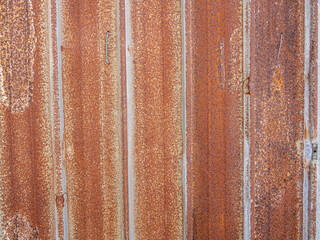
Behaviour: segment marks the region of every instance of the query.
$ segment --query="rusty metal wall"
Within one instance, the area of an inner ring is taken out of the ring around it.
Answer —
[[[319,37],[318,10],[320,6],[318,0],[211,0],[156,0],[144,1],[122,0],[0,0],[0,239],[169,239],[320,239],[320,180],[319,156],[320,126],[318,112],[320,89],[318,85],[318,47]]]

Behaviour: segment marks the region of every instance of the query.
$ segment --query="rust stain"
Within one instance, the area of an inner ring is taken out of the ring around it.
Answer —
[[[74,239],[121,239],[122,232],[121,227],[122,214],[121,205],[121,197],[122,191],[121,187],[120,118],[120,93],[117,42],[117,0],[73,1],[62,1],[62,16],[63,20],[62,45],[66,47],[62,51],[62,61],[65,126],[66,167],[67,177],[69,238]],[[108,42],[108,58],[110,65],[106,60],[106,35],[109,31]]]
[[[251,74],[250,79],[252,87],[251,92],[251,150],[251,182],[252,186],[251,193],[253,201],[251,207],[251,235],[253,239],[302,239],[302,216],[303,154],[299,150],[296,143],[304,140],[304,119],[303,110],[304,106],[303,57],[304,42],[303,38],[304,32],[304,1],[298,0],[289,2],[283,1],[271,1],[264,0],[252,2],[251,43]],[[281,50],[279,54],[279,38],[282,34]]]
[[[188,163],[188,197],[193,199],[189,200],[188,211],[188,239],[241,239],[243,234],[242,228],[243,224],[242,201],[242,138],[243,134],[242,91],[242,31],[242,1],[191,1],[187,6],[187,30],[187,121]]]
[[[132,64],[133,74],[132,79],[133,109],[132,136],[133,146],[129,151],[131,155],[133,168],[133,196],[133,227],[132,231],[135,239],[183,239],[183,198],[182,175],[183,158],[182,107],[182,38],[181,15],[181,2],[172,0],[164,1],[130,1],[130,25],[132,33],[132,45],[130,45],[130,53],[133,59]]]
[[[9,107],[12,113],[18,113],[24,111],[29,105],[32,98],[34,75],[34,58],[36,39],[34,25],[34,14],[31,0],[2,0],[0,3],[1,8],[0,23],[1,32],[0,35],[0,49],[1,53],[0,58],[0,97],[3,104],[7,107]]]
[[[5,11],[1,11],[1,28],[6,30],[6,40],[10,40],[6,46],[7,53],[11,56],[1,54],[1,64],[6,78],[4,84],[11,88],[8,92],[5,86],[6,94],[10,93],[7,97],[11,99],[8,103],[10,107],[0,104],[0,123],[1,127],[0,134],[0,190],[1,228],[6,229],[13,216],[18,213],[26,218],[31,226],[37,226],[40,239],[52,239],[56,238],[54,209],[55,205],[54,190],[54,168],[52,146],[52,133],[50,87],[50,71],[49,36],[48,25],[51,21],[48,11],[50,3],[42,0],[33,0],[31,1],[1,1],[0,8]],[[4,69],[3,62],[5,57],[7,64]],[[2,18],[7,14],[8,18]],[[35,46],[35,39],[38,40]]]
[[[183,1],[165,0],[161,1],[105,0],[61,1],[61,6],[54,0],[0,0],[0,185],[1,239],[11,239],[156,239],[241,239],[249,234],[252,239],[303,239],[303,234],[309,234],[310,239],[316,239],[317,185],[318,166],[312,147],[306,145],[317,141],[317,50],[317,1],[312,1],[312,19],[309,75],[310,107],[304,98],[304,0],[251,1],[250,76],[242,76],[249,72],[244,63],[244,21],[243,2],[235,0],[223,1],[190,0],[185,2],[186,42],[187,192],[187,216],[184,216],[183,175],[183,53]],[[245,135],[250,136],[251,200],[250,223],[244,223],[243,159]],[[310,126],[304,122],[305,106],[310,112]],[[303,178],[310,186],[307,193],[303,193]],[[306,146],[310,148],[310,158],[303,159]],[[62,70],[58,69],[60,51],[62,56]],[[58,46],[60,40],[57,31],[61,27],[62,45]],[[106,34],[108,38],[108,63],[106,59]],[[245,106],[250,96],[250,111]],[[310,213],[304,214],[304,203]],[[62,27],[57,19],[63,19]],[[132,67],[128,75],[127,66]],[[183,235],[186,225],[187,236]]]

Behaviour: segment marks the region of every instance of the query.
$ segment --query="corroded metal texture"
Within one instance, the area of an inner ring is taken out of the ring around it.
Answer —
[[[0,239],[190,239],[320,239],[320,211],[318,205],[320,197],[320,172],[318,164],[320,134],[318,70],[318,40],[318,0],[231,0],[227,1],[183,0],[142,1],[124,0],[0,0]]]
[[[2,69],[4,78],[2,83],[5,89],[6,98],[12,100],[0,103],[0,188],[0,207],[1,237],[8,239],[15,239],[15,237],[28,237],[32,239],[56,239],[55,226],[55,219],[54,170],[52,152],[51,118],[50,81],[50,59],[49,46],[50,36],[49,27],[51,23],[51,17],[48,11],[51,2],[39,0],[25,1],[0,1],[1,15],[1,48],[6,41],[6,56],[1,51],[1,66],[4,62],[8,63]]]
[[[3,102],[6,107],[10,107],[11,112],[20,112],[27,108],[32,98],[32,94],[34,74],[33,70],[34,62],[34,53],[36,46],[36,39],[34,25],[34,14],[31,0],[2,0],[0,3],[1,8],[0,23],[1,32],[0,33],[0,49],[1,53],[0,58],[0,92],[1,102]]]
[[[242,174],[242,93],[242,6],[240,1],[191,1],[187,7],[187,99],[188,119],[187,124],[188,128],[187,132],[189,168],[187,173],[190,175],[188,185],[191,199],[188,206],[189,224],[188,239],[237,239],[242,238]]]
[[[63,8],[62,45],[62,70],[64,113],[65,119],[65,138],[68,208],[68,223],[69,235],[71,239],[121,239],[121,171],[120,134],[120,93],[117,42],[117,1],[104,0],[96,1],[62,1]],[[106,46],[106,36],[109,31],[108,46]],[[106,60],[106,51],[107,52],[110,65]]]
[[[308,137],[304,130],[304,14],[304,1],[299,0],[293,1],[262,1],[252,1],[251,44],[251,72],[250,81],[251,103],[251,184],[252,202],[251,209],[252,215],[251,219],[252,239],[301,239],[303,227],[303,169],[308,167],[306,161],[303,157],[304,142]]]
[[[132,200],[129,204],[129,210],[133,214],[129,217],[130,225],[130,239],[183,239],[183,210],[182,169],[183,146],[182,133],[182,54],[181,1],[167,0],[165,1],[126,1],[127,21],[127,69],[128,115],[128,137],[129,179],[129,196]]]

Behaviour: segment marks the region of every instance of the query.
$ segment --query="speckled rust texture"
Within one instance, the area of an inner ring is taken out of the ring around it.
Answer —
[[[199,1],[187,1],[186,29],[187,43],[187,119],[188,162],[188,198],[192,198],[188,203],[188,239],[242,239],[242,196],[241,192],[242,182],[242,97],[242,1]]]
[[[12,15],[9,21],[4,23],[2,17],[0,24],[12,34],[7,40],[15,40],[7,43],[15,45],[19,44],[21,48],[15,46],[6,49],[12,54],[3,56],[6,62],[11,62],[10,68],[3,69],[5,75],[11,78],[3,80],[12,83],[11,91],[6,92],[8,98],[12,100],[6,103],[0,101],[0,193],[1,235],[3,239],[10,237],[14,232],[20,236],[26,236],[43,239],[55,239],[55,220],[54,209],[55,203],[54,190],[54,177],[52,151],[52,133],[50,101],[50,80],[49,25],[51,20],[48,14],[49,2],[41,0],[33,0],[31,1],[0,1],[1,10],[8,6],[9,11],[1,11],[1,15],[8,13]],[[34,29],[34,36],[30,38],[30,30]],[[30,83],[34,86],[32,92]],[[34,26],[27,26],[33,22]],[[35,46],[34,39],[38,39]],[[35,51],[28,51],[33,47]],[[31,48],[25,47],[32,44]],[[31,12],[31,4],[33,13]]]
[[[128,52],[132,55],[132,62],[133,74],[132,78],[133,110],[133,124],[132,136],[133,145],[129,152],[131,156],[133,168],[133,197],[134,203],[132,209],[133,213],[133,239],[183,239],[183,208],[182,169],[183,144],[182,137],[182,46],[181,1],[171,0],[163,1],[130,1],[131,8],[130,21],[132,32],[132,42],[129,46]]]
[[[251,200],[251,239],[302,239],[302,206],[304,119],[304,71],[304,0],[286,1],[278,0],[274,1],[263,0],[251,2],[251,74],[250,79],[251,101]]]
[[[117,37],[117,1],[104,0],[84,1],[63,0],[62,53],[62,63],[63,93],[65,121],[65,144],[67,177],[69,238],[74,239],[121,239],[121,183],[120,166],[121,162],[120,145],[120,124],[118,64]],[[106,62],[106,35],[109,30],[108,47],[108,57],[110,64]]]
[[[34,25],[34,14],[31,0],[1,0],[0,4],[1,8],[0,23],[1,32],[0,33],[0,49],[1,53],[0,58],[0,102],[7,107],[10,107],[11,113],[20,112],[26,109],[32,99],[32,94],[34,75],[34,55],[36,40]]]

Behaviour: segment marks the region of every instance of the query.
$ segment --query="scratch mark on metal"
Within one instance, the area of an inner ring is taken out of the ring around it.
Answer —
[[[279,47],[278,52],[277,59],[278,61],[279,57],[281,49],[283,36],[283,33],[281,33],[281,35]]]

